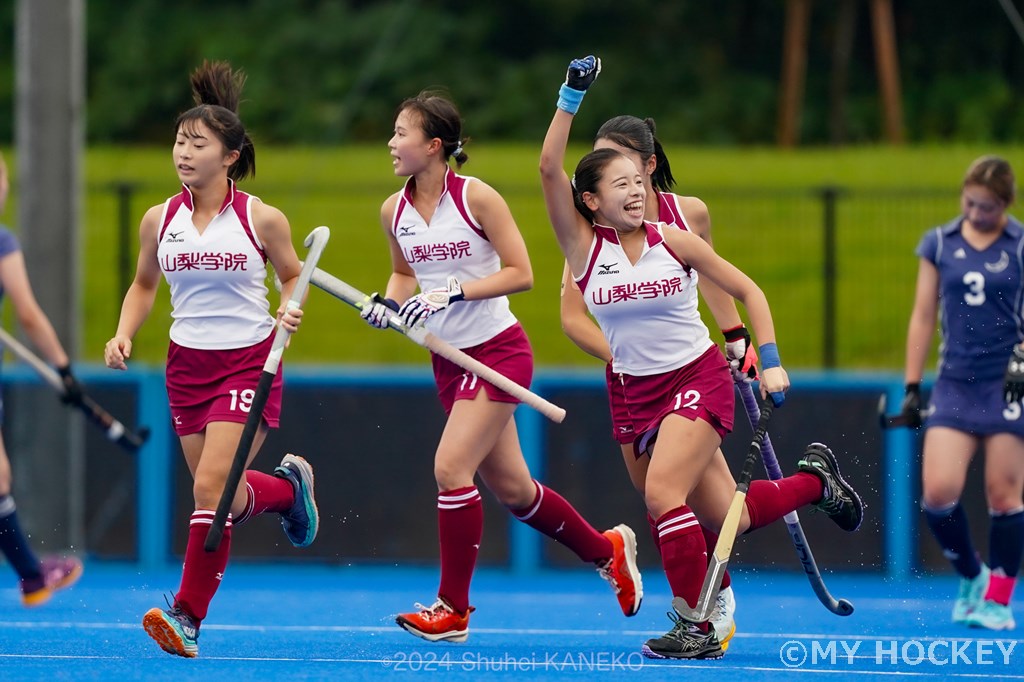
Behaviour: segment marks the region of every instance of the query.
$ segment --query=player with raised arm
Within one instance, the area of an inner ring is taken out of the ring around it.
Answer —
[[[961,580],[952,611],[952,621],[994,630],[1008,630],[1016,627],[1010,604],[1024,549],[1024,418],[1022,412],[1024,377],[1020,344],[1024,338],[1021,311],[1024,270],[1024,225],[1006,212],[1015,199],[1015,178],[1010,164],[1000,157],[986,156],[973,161],[964,178],[960,193],[961,215],[925,233],[916,249],[919,263],[914,304],[908,327],[905,374],[906,392],[900,416],[911,426],[922,425],[920,384],[938,323],[942,320],[938,373],[924,422],[921,505],[930,530]],[[979,446],[985,453],[985,494],[990,516],[989,566],[979,559],[972,541],[966,514],[960,503],[970,461]]]
[[[693,232],[712,245],[710,216],[706,204],[697,197],[677,195],[671,191],[675,183],[668,158],[656,135],[654,119],[622,115],[606,121],[596,133],[594,149],[608,148],[619,151],[634,161],[643,178],[645,191],[645,219]],[[589,315],[581,292],[566,263],[562,276],[560,307],[560,317],[563,330],[581,349],[606,363],[606,375],[612,422],[612,436],[619,444],[632,485],[642,497],[650,458],[645,454],[637,454],[633,446],[634,433],[620,383],[616,381],[610,349],[600,329]],[[726,339],[726,354],[735,380],[750,382],[757,379],[757,356],[748,332],[742,322],[733,299],[708,279],[700,279],[698,286]],[[726,485],[736,486],[720,448],[710,464],[705,479],[718,479],[722,485],[700,485],[691,496],[691,506],[699,519],[707,547],[714,547],[718,535],[708,527],[720,527],[723,520],[719,513],[710,518],[700,497],[706,491],[716,495]],[[730,575],[726,571],[711,620],[724,651],[736,630],[734,614],[736,606]],[[657,548],[658,534],[655,519],[648,513],[648,522]],[[719,511],[721,503],[713,507]]]
[[[142,618],[146,631],[167,652],[186,657],[197,657],[199,630],[227,567],[233,527],[263,512],[279,513],[286,536],[298,548],[312,543],[318,527],[311,466],[302,458],[287,453],[272,475],[248,469],[236,491],[222,540],[213,553],[203,549],[252,401],[279,324],[294,333],[301,322],[302,309],[285,307],[301,272],[286,216],[279,210],[238,189],[235,183],[255,173],[255,149],[236,111],[245,77],[225,62],[205,63],[190,76],[196,106],[177,117],[172,157],[182,188],[178,194],[146,211],[140,225],[140,251],[134,280],[125,296],[115,336],[106,343],[104,354],[107,367],[124,370],[132,352],[132,339],[151,311],[161,276],[168,281],[173,311],[166,368],[166,384],[174,426],[193,480],[194,511],[191,516],[180,587],[169,609],[152,608]],[[256,456],[270,429],[279,426],[283,372],[276,372],[248,462]],[[269,311],[266,264],[269,260],[283,285],[276,319]]]
[[[36,556],[20,524],[12,491],[12,470],[3,440],[0,435],[0,551],[18,575],[22,601],[25,606],[38,606],[49,600],[54,591],[70,586],[78,580],[84,568],[78,557]],[[18,321],[34,345],[59,372],[65,387],[64,402],[73,402],[82,390],[71,370],[70,361],[52,325],[35,298],[25,265],[24,257],[17,239],[6,227],[0,226],[0,296],[6,295],[11,301]],[[9,190],[7,167],[0,155],[0,213],[3,212]],[[0,401],[0,421],[2,421],[2,401]]]
[[[384,200],[380,221],[390,248],[392,270],[384,296],[362,309],[362,317],[373,326],[384,330],[395,307],[406,326],[424,324],[430,332],[527,388],[534,372],[532,350],[524,330],[510,310],[508,295],[531,288],[533,275],[525,243],[504,199],[489,184],[457,173],[448,165],[451,158],[459,169],[467,160],[461,117],[453,103],[438,93],[424,92],[401,103],[396,112],[393,135],[388,144],[396,176],[408,178],[404,188]],[[434,456],[441,566],[440,584],[435,603],[397,617],[398,624],[412,634],[431,641],[463,641],[468,637],[470,606],[469,590],[483,533],[482,499],[474,481],[476,474],[517,519],[568,547],[584,562],[592,563],[612,587],[625,616],[638,612],[643,594],[633,531],[623,523],[602,533],[589,524],[562,496],[531,477],[522,452],[513,415],[518,400],[441,356],[432,354],[435,381],[448,419]]]
[[[696,290],[698,273],[744,304],[760,344],[762,394],[780,406],[790,382],[780,362],[771,314],[763,292],[748,277],[719,256],[695,233],[644,221],[646,194],[643,179],[633,160],[614,149],[597,149],[580,160],[571,182],[564,169],[565,151],[574,114],[600,71],[600,60],[590,57],[571,61],[541,153],[540,174],[549,218],[559,244],[590,311],[605,335],[632,424],[637,452],[651,455],[644,486],[645,503],[657,523],[661,560],[674,596],[696,605],[707,570],[707,547],[688,498],[701,482],[725,434],[732,428],[735,397],[730,367],[699,317]],[[765,524],[805,504],[817,504],[844,530],[857,530],[863,518],[863,506],[855,492],[840,476],[836,459],[826,445],[810,444],[798,465],[800,472],[749,494],[760,499],[744,508],[740,531]],[[673,610],[671,631],[644,644],[643,654],[657,658],[717,658],[723,654],[716,632],[707,622],[691,622]],[[737,489],[724,487],[724,514]]]

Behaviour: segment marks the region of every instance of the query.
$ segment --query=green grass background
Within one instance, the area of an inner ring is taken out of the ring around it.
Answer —
[[[917,265],[913,249],[925,229],[957,215],[960,181],[971,160],[984,153],[999,153],[1014,163],[1018,149],[966,147],[818,149],[785,152],[772,149],[689,148],[668,145],[667,150],[680,193],[698,195],[710,205],[716,250],[756,279],[772,305],[783,363],[791,369],[820,369],[824,360],[823,206],[817,189],[831,184],[843,188],[836,215],[836,336],[833,350],[839,368],[895,370],[902,366],[904,342]],[[320,266],[365,292],[383,289],[390,271],[387,248],[378,218],[380,203],[403,182],[393,175],[385,144],[336,148],[257,148],[257,177],[241,187],[287,213],[301,258],[303,238],[318,224],[331,227],[331,237]],[[118,267],[118,209],[113,183],[137,183],[131,206],[132,245],[137,244],[137,223],[146,209],[176,192],[178,185],[167,148],[95,148],[88,150],[84,165],[83,252],[81,362],[102,362],[102,346],[114,332],[122,298]],[[503,193],[526,239],[535,272],[535,288],[512,297],[512,307],[530,335],[539,365],[580,365],[594,363],[561,334],[557,312],[562,257],[546,220],[536,167],[539,149],[534,145],[471,145],[466,147],[471,159],[461,172],[483,179]],[[427,353],[394,333],[377,332],[361,321],[354,310],[316,290],[305,305],[307,316],[287,355],[290,363],[424,363]],[[165,357],[170,307],[165,285],[152,314],[135,341],[134,362],[161,363]],[[5,219],[16,231],[17,177],[14,194]],[[572,165],[587,150],[579,145],[566,155]],[[35,277],[37,289],[46,283]]]

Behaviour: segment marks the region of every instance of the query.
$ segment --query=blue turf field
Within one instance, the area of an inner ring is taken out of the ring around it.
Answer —
[[[668,588],[662,573],[650,569],[645,574],[646,597],[640,614],[625,620],[608,586],[592,571],[565,571],[526,576],[482,570],[474,580],[471,635],[465,644],[428,644],[395,627],[392,614],[432,600],[436,587],[436,570],[350,568],[295,565],[231,565],[200,635],[200,659],[188,660],[164,654],[140,627],[141,615],[177,588],[178,568],[143,574],[134,567],[91,562],[79,584],[38,609],[23,609],[16,588],[0,592],[0,681],[25,680],[268,680],[430,679],[442,673],[446,679],[693,679],[713,673],[722,680],[966,679],[1024,679],[1024,641],[1020,633],[990,633],[949,624],[948,609],[957,583],[950,577],[921,577],[895,584],[875,576],[825,576],[834,596],[852,599],[857,611],[847,619],[834,616],[820,606],[801,575],[746,571],[735,574],[738,633],[725,657],[719,661],[686,662],[648,661],[637,654],[644,639],[667,630]],[[1024,617],[1024,601],[1014,603],[1018,619]]]

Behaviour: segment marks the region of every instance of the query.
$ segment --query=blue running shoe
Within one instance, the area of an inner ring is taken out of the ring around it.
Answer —
[[[292,483],[295,493],[294,501],[291,509],[281,514],[282,526],[291,543],[296,547],[305,547],[310,545],[317,535],[319,522],[318,511],[314,497],[314,477],[312,467],[304,458],[287,453],[273,474],[288,480]]]
[[[165,652],[188,658],[194,658],[198,656],[198,647],[197,642],[199,631],[199,625],[187,614],[176,605],[166,611],[159,608],[152,608],[144,615],[143,622],[144,629],[160,646]]]

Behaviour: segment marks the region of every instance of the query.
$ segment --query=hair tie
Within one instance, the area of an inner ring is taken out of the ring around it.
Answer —
[[[463,144],[461,140],[459,140],[455,149],[452,154],[453,156],[457,157],[463,153]]]
[[[570,179],[570,182],[573,190],[577,192],[576,184],[575,175],[574,173]]]

